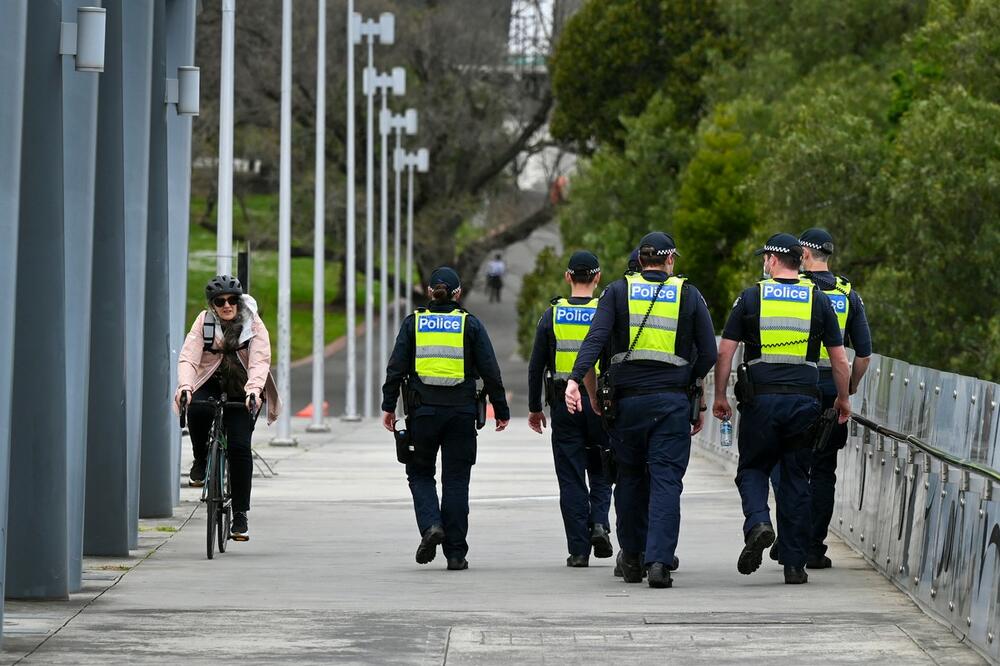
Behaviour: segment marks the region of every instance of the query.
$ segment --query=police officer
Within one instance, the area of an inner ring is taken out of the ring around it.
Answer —
[[[847,278],[834,275],[829,268],[829,261],[834,251],[834,239],[825,229],[811,228],[799,234],[799,242],[802,247],[802,275],[810,280],[830,298],[846,347],[849,343],[855,352],[849,384],[849,394],[854,395],[868,367],[872,350],[872,341],[863,300]],[[832,566],[825,541],[833,514],[838,453],[846,444],[848,429],[845,423],[835,425],[825,448],[813,456],[809,477],[811,500],[811,528],[806,564],[806,569],[823,569]],[[833,378],[829,354],[825,348],[821,348],[819,362],[819,385],[824,409],[832,407],[837,393]],[[776,466],[771,480],[776,489],[780,482],[780,466]],[[771,548],[771,558],[779,560],[780,543]]]
[[[786,584],[806,583],[808,579],[805,569],[810,520],[808,477],[811,454],[807,433],[820,416],[820,396],[817,386],[821,345],[827,348],[837,395],[834,401],[840,423],[845,423],[851,412],[848,397],[848,367],[839,326],[828,296],[798,274],[803,251],[797,239],[786,232],[773,235],[755,255],[764,255],[763,280],[742,292],[735,302],[720,340],[713,414],[720,419],[731,419],[732,411],[725,389],[738,343],[744,342],[744,364],[738,374],[737,396],[741,415],[738,434],[739,460],[735,481],[741,496],[744,515],[744,547],[738,559],[738,572],[747,575],[759,569],[763,551],[776,540],[768,508],[768,475],[779,461],[783,469],[777,494],[780,547]]]
[[[571,287],[570,298],[555,298],[538,322],[528,369],[529,428],[541,434],[546,423],[542,405],[543,379],[547,401],[551,409],[553,454],[560,491],[560,505],[567,541],[569,567],[587,567],[592,547],[595,557],[606,558],[614,555],[609,532],[609,513],[612,490],[601,469],[600,450],[606,446],[607,438],[598,415],[594,412],[586,395],[582,395],[583,413],[571,414],[567,411],[564,395],[567,382],[597,307],[597,300],[593,294],[602,277],[598,258],[589,251],[577,251],[571,257],[564,278]]]
[[[650,587],[669,588],[679,532],[681,483],[689,461],[691,435],[699,431],[704,420],[696,402],[697,417],[692,425],[688,388],[695,380],[703,378],[715,363],[716,351],[712,321],[702,295],[682,277],[672,275],[678,251],[672,237],[664,232],[648,233],[639,244],[640,275],[628,275],[610,285],[602,294],[590,329],[582,345],[566,389],[566,403],[571,414],[583,409],[579,386],[607,344],[612,357],[608,369],[602,369],[602,384],[613,386],[614,395],[610,435],[618,469],[615,497],[619,551],[618,563],[626,582],[638,583],[642,581],[644,564],[648,565],[648,580]]]
[[[416,563],[425,564],[435,559],[437,546],[442,543],[448,570],[467,570],[468,497],[471,468],[476,460],[476,378],[481,377],[496,416],[496,431],[504,431],[510,417],[499,367],[487,331],[480,321],[460,307],[461,286],[458,274],[452,268],[440,267],[432,273],[428,289],[429,305],[406,317],[400,328],[388,366],[383,391],[383,426],[390,431],[394,429],[395,411],[401,386],[406,386],[407,415],[415,449],[415,459],[405,466],[422,541],[416,552]],[[442,495],[439,503],[435,479],[435,465],[439,446],[441,450]]]

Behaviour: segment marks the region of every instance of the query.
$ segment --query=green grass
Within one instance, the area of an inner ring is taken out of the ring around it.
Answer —
[[[291,260],[291,357],[296,360],[312,353],[312,306],[313,258],[299,257]],[[190,228],[187,315],[188,326],[205,306],[204,287],[208,280],[215,275],[215,261],[216,239],[213,233],[193,223]],[[277,252],[253,251],[250,262],[250,294],[257,300],[262,318],[269,331],[272,347],[272,359],[276,362],[277,327]],[[342,308],[327,307],[324,336],[327,343],[343,335],[346,330],[346,315]],[[328,303],[338,296],[341,267],[340,263],[328,263],[325,272],[325,298]],[[363,303],[363,291],[359,291],[359,303]]]

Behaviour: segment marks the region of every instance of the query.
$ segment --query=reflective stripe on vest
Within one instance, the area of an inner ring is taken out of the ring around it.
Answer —
[[[760,329],[761,357],[750,363],[764,362],[771,363],[817,365],[807,359],[812,318],[813,294],[814,285],[811,281],[801,278],[795,283],[783,283],[772,279],[764,280],[759,283],[760,297]]]
[[[836,285],[834,289],[828,290],[823,290],[829,298],[834,309],[842,336],[845,334],[850,302],[849,295],[852,288],[850,282],[844,280],[838,276],[836,279]],[[821,345],[820,350],[819,367],[831,367],[831,363],[828,351],[824,345]]]
[[[671,276],[663,283],[648,281],[640,274],[626,275],[629,319],[629,343],[635,342],[629,359],[655,361],[678,366],[687,365],[688,361],[676,354],[676,341],[682,288],[685,278]],[[624,361],[626,351],[612,357],[612,364]],[[647,322],[639,335],[639,328],[645,317]],[[659,294],[650,310],[650,304],[659,289]]]
[[[456,309],[449,313],[436,313],[418,310],[415,314],[415,372],[423,384],[431,386],[455,386],[465,382],[464,343],[464,331],[466,312]]]
[[[557,379],[569,379],[582,343],[587,334],[596,311],[598,299],[594,298],[583,304],[571,304],[567,299],[561,298],[552,306],[553,318],[553,331],[555,339],[555,364],[553,377]]]

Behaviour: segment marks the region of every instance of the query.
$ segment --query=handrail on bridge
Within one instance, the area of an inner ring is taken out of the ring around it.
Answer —
[[[952,466],[987,477],[996,483],[1000,483],[1000,472],[989,467],[960,458],[939,449],[912,435],[907,435],[891,429],[862,416],[852,414],[851,419],[860,425],[882,435],[900,442],[911,444],[926,453],[943,461]]]

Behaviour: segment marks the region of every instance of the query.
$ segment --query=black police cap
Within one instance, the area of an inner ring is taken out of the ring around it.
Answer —
[[[767,241],[763,247],[755,251],[753,255],[758,256],[767,253],[789,255],[801,256],[801,246],[798,240],[793,235],[786,233],[778,233],[771,236]]]
[[[640,249],[647,246],[652,247],[655,255],[660,256],[664,256],[672,254],[680,257],[680,253],[677,250],[675,242],[671,235],[663,232],[652,232],[645,235],[641,240],[639,244]]]
[[[600,271],[599,261],[596,255],[588,251],[582,250],[573,253],[568,263],[568,270],[573,273],[580,275],[588,274],[593,275]]]
[[[451,293],[462,287],[458,273],[453,269],[444,265],[434,270],[430,278],[429,285],[433,287],[439,284],[444,284],[448,288]]]
[[[820,250],[829,254],[832,254],[834,250],[834,243],[833,238],[830,233],[823,229],[819,228],[811,228],[802,232],[799,236],[799,242],[801,246],[816,250]]]

